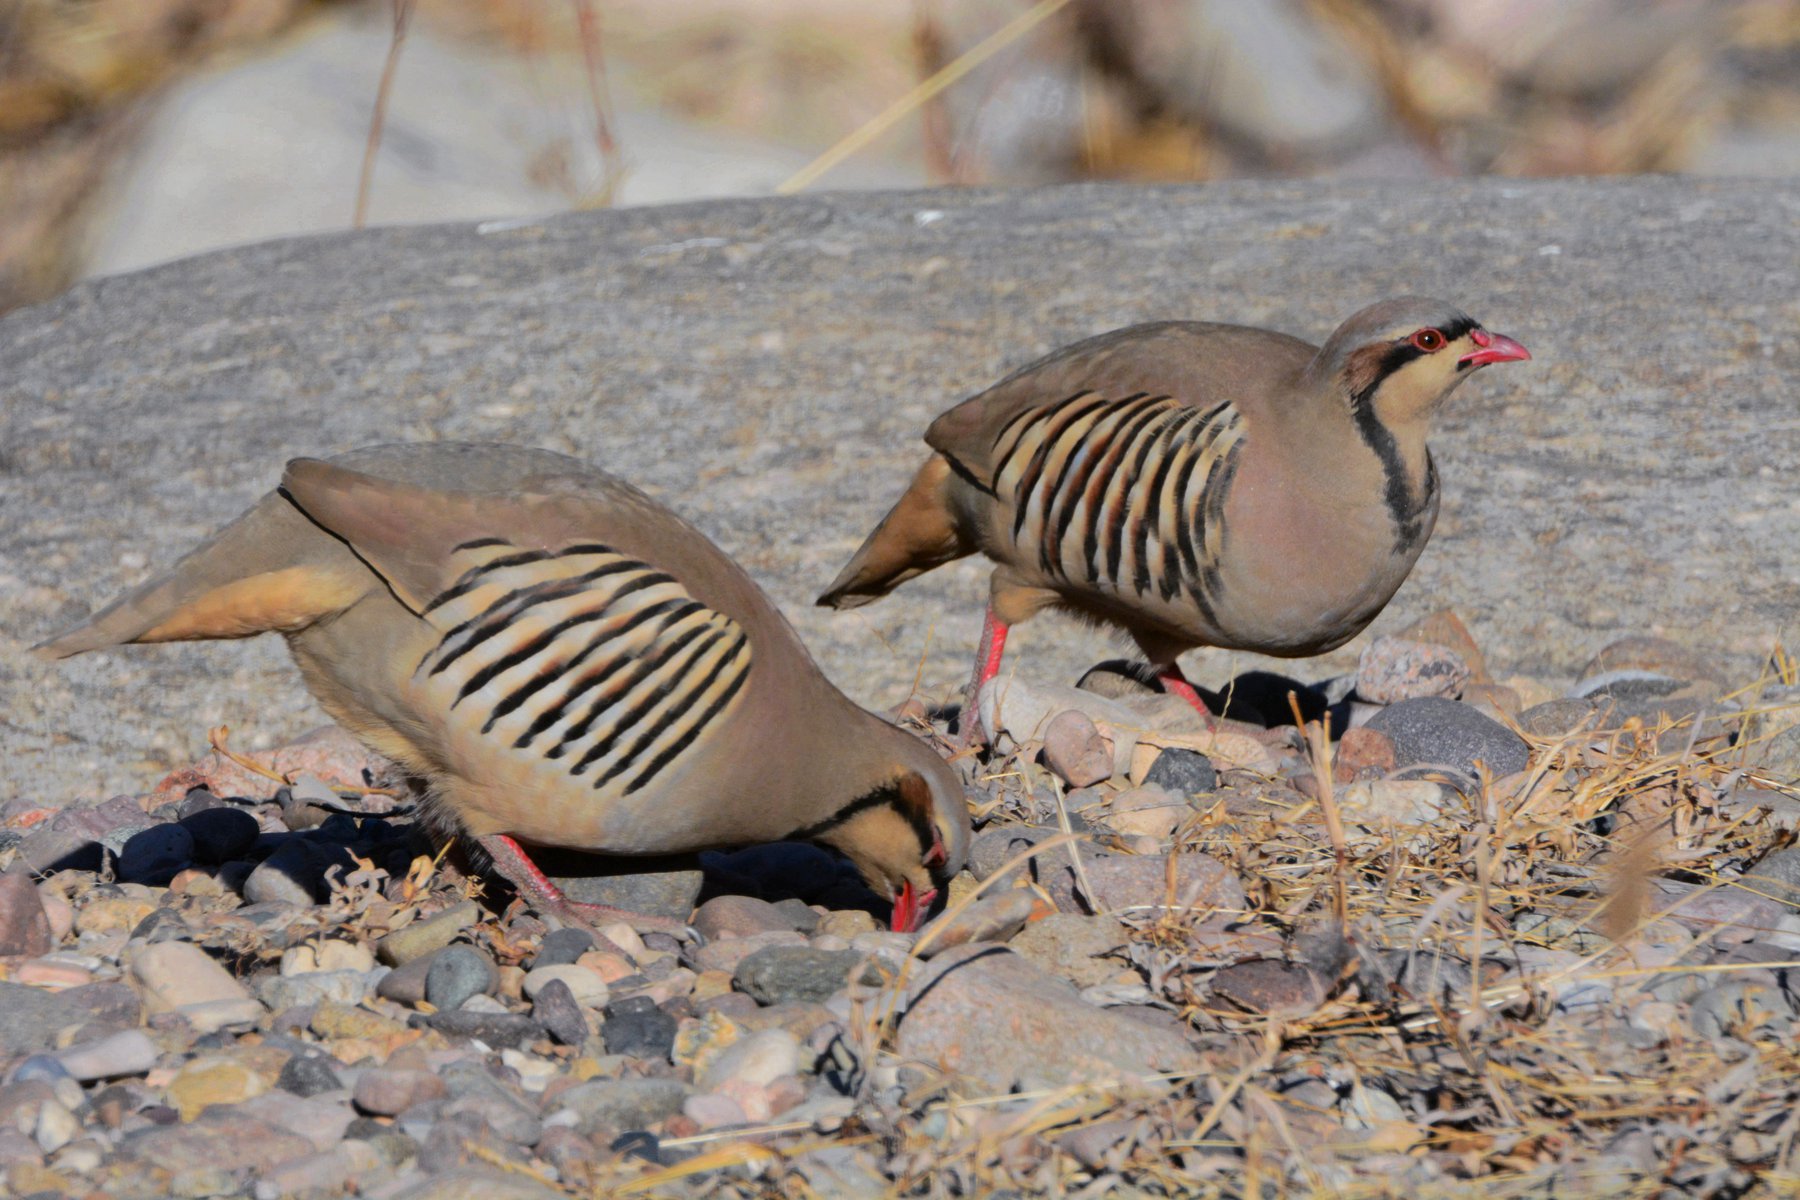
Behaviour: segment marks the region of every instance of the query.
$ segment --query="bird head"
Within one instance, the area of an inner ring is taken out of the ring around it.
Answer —
[[[817,839],[838,849],[851,860],[871,889],[893,902],[892,929],[903,932],[915,930],[935,899],[941,884],[963,868],[970,834],[970,818],[961,782],[955,771],[924,744],[902,733],[917,751],[882,785],[847,806],[829,828],[816,834]]]
[[[1512,338],[1485,330],[1478,322],[1447,303],[1420,297],[1403,297],[1374,304],[1352,315],[1331,335],[1308,371],[1331,382],[1357,406],[1388,426],[1404,426],[1427,421],[1453,389],[1476,370],[1492,363],[1529,360],[1529,351]]]

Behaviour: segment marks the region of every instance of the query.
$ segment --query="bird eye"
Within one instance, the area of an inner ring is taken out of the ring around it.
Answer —
[[[1413,345],[1420,350],[1428,353],[1433,352],[1443,347],[1446,342],[1445,335],[1439,330],[1435,328],[1428,328],[1417,331],[1413,334],[1410,340]]]

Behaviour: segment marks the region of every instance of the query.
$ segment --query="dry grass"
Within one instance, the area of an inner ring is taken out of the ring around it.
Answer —
[[[1375,829],[1346,816],[1334,834],[1331,802],[1282,805],[1244,799],[1261,780],[1231,779],[1226,799],[1193,817],[1179,835],[1180,848],[1228,860],[1242,875],[1254,909],[1244,920],[1286,934],[1291,961],[1312,966],[1326,984],[1326,1000],[1301,1014],[1271,1017],[1221,1003],[1209,986],[1221,964],[1217,914],[1159,910],[1133,917],[1131,956],[1158,1003],[1182,1014],[1207,1056],[1205,1070],[1141,1085],[996,1096],[894,1058],[891,1031],[912,966],[862,998],[854,1049],[866,1069],[855,1115],[824,1127],[784,1123],[666,1141],[673,1166],[626,1159],[597,1164],[571,1195],[825,1195],[807,1164],[821,1153],[856,1156],[891,1179],[889,1195],[1266,1196],[1777,1194],[1800,1183],[1800,1058],[1785,1021],[1746,1003],[1719,1028],[1697,1028],[1688,1006],[1659,1001],[1650,986],[1687,971],[1708,985],[1795,965],[1721,959],[1708,921],[1684,915],[1696,902],[1738,890],[1741,869],[1793,840],[1764,810],[1735,801],[1749,747],[1678,724],[1651,729],[1634,722],[1533,740],[1532,768],[1508,779],[1484,780],[1433,824]],[[984,771],[1004,788],[1031,773],[1003,760]],[[992,885],[1022,860],[1073,840],[1056,837],[989,878]],[[1678,898],[1657,887],[1671,882],[1694,886]]]

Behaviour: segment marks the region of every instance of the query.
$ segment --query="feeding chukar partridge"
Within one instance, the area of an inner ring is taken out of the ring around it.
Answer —
[[[1450,392],[1481,365],[1528,359],[1526,348],[1439,301],[1408,297],[1379,302],[1349,317],[1320,348],[1274,331],[1216,323],[1166,322],[1129,327],[1080,342],[1032,363],[936,418],[924,438],[935,453],[818,602],[841,609],[867,603],[920,573],[978,551],[997,563],[969,701],[998,671],[1008,627],[1048,607],[1127,631],[1169,690],[1206,709],[1175,661],[1180,652],[1203,645],[1289,657],[1320,654],[1346,642],[1373,620],[1403,582],[1431,534],[1439,504],[1438,478],[1425,442],[1431,417]]]
[[[37,650],[55,659],[116,644],[284,633],[308,687],[334,719],[421,781],[430,820],[476,839],[501,873],[542,911],[577,921],[624,919],[649,929],[677,924],[567,900],[527,857],[519,842],[621,855],[654,854],[807,837],[843,851],[877,892],[894,899],[896,927],[912,929],[940,879],[961,868],[970,824],[958,775],[926,744],[856,706],[824,677],[789,625],[755,583],[699,531],[630,485],[564,455],[503,445],[387,445],[288,465],[281,487],[158,577]]]

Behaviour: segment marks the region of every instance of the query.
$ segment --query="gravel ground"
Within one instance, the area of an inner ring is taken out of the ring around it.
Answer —
[[[1604,648],[1566,689],[1523,675],[1499,681],[1455,614],[1440,613],[1369,645],[1351,674],[1295,690],[1302,709],[1329,717],[1336,745],[1272,718],[1279,689],[1242,679],[1218,727],[1118,672],[1095,672],[1079,690],[1021,675],[991,684],[980,704],[991,745],[959,757],[977,824],[967,872],[948,882],[944,911],[917,933],[895,931],[846,863],[802,842],[718,854],[632,885],[692,923],[684,940],[619,926],[555,930],[418,839],[404,798],[368,790],[386,770],[336,730],[248,759],[214,752],[129,796],[53,810],[20,799],[0,806],[0,1174],[12,1196],[455,1197],[1088,1195],[1092,1196],[1381,1195],[1753,1195],[1795,1179],[1800,930],[1800,689],[1794,662],[1759,680],[1734,679],[1717,650],[1635,635]],[[915,701],[901,720],[948,751],[953,732]]]
[[[581,455],[634,478],[696,521],[770,589],[833,677],[860,700],[887,707],[914,684],[939,697],[965,679],[986,573],[971,562],[944,569],[859,614],[832,615],[809,604],[905,481],[930,417],[1011,367],[1068,340],[1140,319],[1198,317],[1244,320],[1319,338],[1368,299],[1402,291],[1444,295],[1531,347],[1537,361],[1459,391],[1434,442],[1447,493],[1435,541],[1375,634],[1445,603],[1459,608],[1498,666],[1562,680],[1620,631],[1671,632],[1752,666],[1800,599],[1792,557],[1800,522],[1788,485],[1800,456],[1790,384],[1800,369],[1796,196],[1783,182],[1627,181],[1270,184],[910,193],[711,203],[488,225],[389,230],[268,243],[102,280],[0,324],[0,792],[50,803],[127,791],[204,750],[206,729],[230,721],[243,747],[274,746],[320,723],[278,644],[154,648],[46,667],[22,650],[147,575],[270,487],[285,459],[387,440],[447,437],[525,441]],[[1102,636],[1047,619],[1020,630],[1015,643],[1034,677],[1069,681],[1112,649]],[[1214,685],[1248,663],[1202,652],[1189,667]],[[1303,673],[1316,679],[1354,662],[1362,641]]]

